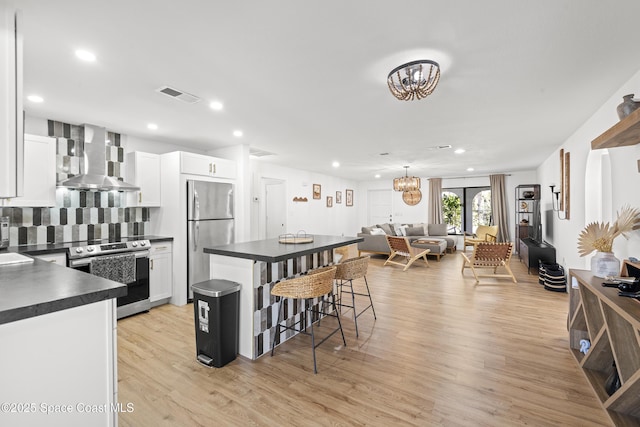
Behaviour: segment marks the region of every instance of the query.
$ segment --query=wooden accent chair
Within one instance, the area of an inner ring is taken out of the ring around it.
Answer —
[[[465,251],[467,246],[474,246],[478,243],[483,242],[496,242],[497,238],[498,230],[498,226],[488,226],[480,225],[477,229],[475,234],[465,232],[464,245],[463,251],[464,249]]]
[[[390,250],[390,255],[383,265],[394,264],[404,266],[403,272],[405,271],[418,259],[423,258],[428,267],[429,266],[427,258],[427,254],[430,253],[430,249],[421,249],[412,247],[406,237],[387,236],[386,237]],[[405,261],[404,263],[392,260],[399,255],[405,257]]]
[[[509,265],[510,259],[512,254],[513,246],[513,242],[501,243],[480,242],[475,245],[473,254],[469,257],[464,253],[460,253],[464,259],[461,271],[464,275],[464,268],[470,268],[474,276],[477,284],[480,277],[507,278],[511,278],[515,284],[517,281]],[[477,269],[485,269],[487,268],[493,269],[493,274],[478,274]],[[508,274],[501,274],[497,273],[498,267],[504,267]]]
[[[305,275],[281,281],[275,284],[270,292],[274,296],[279,297],[277,321],[271,349],[271,355],[273,357],[277,338],[283,330],[292,330],[299,333],[311,336],[311,340],[314,368],[314,374],[317,373],[316,353],[314,349],[340,330],[344,346],[346,344],[338,310],[335,302],[334,281],[336,271],[335,267],[324,267],[310,271]],[[310,326],[311,332],[306,332],[307,326],[302,323],[308,316],[302,316],[300,321],[290,326],[283,320],[287,315],[282,313],[283,301],[286,298],[305,300],[303,306],[312,320]],[[319,320],[321,316],[328,316],[337,318],[338,327],[316,344],[314,332],[313,323]],[[333,313],[326,313],[315,308],[314,301],[320,300],[319,304],[324,308],[324,297],[330,294]]]

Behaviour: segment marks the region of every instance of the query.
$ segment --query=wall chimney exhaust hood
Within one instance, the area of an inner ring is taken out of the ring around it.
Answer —
[[[117,191],[135,191],[140,190],[140,188],[107,175],[106,156],[106,129],[100,127],[84,124],[84,171],[77,175],[58,183],[58,187],[80,190]]]

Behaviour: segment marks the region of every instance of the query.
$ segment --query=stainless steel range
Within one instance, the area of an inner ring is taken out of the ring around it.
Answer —
[[[67,266],[82,271],[112,280],[127,284],[128,294],[117,299],[117,319],[150,310],[149,289],[149,250],[151,245],[149,240],[133,240],[124,242],[91,242],[87,245],[70,247],[67,252]]]

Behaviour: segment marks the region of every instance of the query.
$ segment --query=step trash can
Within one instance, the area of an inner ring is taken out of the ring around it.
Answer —
[[[235,359],[238,352],[239,332],[239,316],[240,284],[227,280],[214,279],[201,282],[192,285],[196,342],[196,355],[199,362],[209,367],[221,367]]]

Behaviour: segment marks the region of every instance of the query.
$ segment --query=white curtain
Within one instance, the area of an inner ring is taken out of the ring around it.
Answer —
[[[507,242],[511,241],[510,237],[508,217],[508,212],[504,174],[499,174],[495,175],[490,175],[491,195],[491,206],[492,210],[493,224],[498,226],[497,242]]]
[[[429,193],[428,216],[428,224],[443,224],[442,193],[442,178],[429,178]]]

